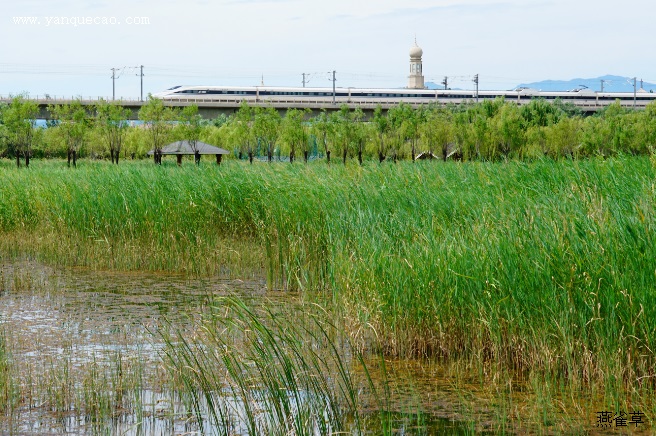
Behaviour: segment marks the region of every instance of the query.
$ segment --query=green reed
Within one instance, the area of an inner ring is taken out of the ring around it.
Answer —
[[[20,396],[18,390],[18,386],[16,382],[16,377],[17,373],[11,353],[7,346],[7,343],[4,330],[0,332],[0,413],[10,413],[19,401]]]
[[[364,324],[375,327],[385,354],[441,356],[446,359],[471,358],[481,362],[492,361],[521,371],[538,370],[579,383],[614,380],[620,383],[653,385],[655,310],[652,301],[655,280],[655,169],[648,157],[566,162],[444,164],[432,162],[355,166],[240,164],[185,166],[127,163],[119,168],[89,161],[72,172],[59,163],[37,162],[27,172],[4,168],[0,173],[0,228],[4,253],[28,252],[63,263],[126,269],[164,269],[209,274],[267,271],[270,286],[292,289],[328,290],[351,319],[355,334]]]
[[[205,432],[221,434],[334,434],[347,431],[362,434],[361,409],[362,405],[358,393],[359,387],[353,379],[351,366],[357,362],[362,363],[362,357],[357,353],[347,360],[343,356],[354,352],[341,332],[328,319],[328,314],[315,306],[304,308],[304,313],[291,321],[269,304],[259,308],[248,307],[241,299],[221,298],[214,301],[198,325],[198,330],[191,338],[174,330],[163,334],[167,347],[165,351],[171,375],[189,399],[201,425],[205,415],[209,414],[210,428],[200,428]]]

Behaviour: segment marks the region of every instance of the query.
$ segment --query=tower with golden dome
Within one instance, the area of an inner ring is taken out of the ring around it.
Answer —
[[[422,60],[423,50],[418,46],[415,37],[415,42],[413,48],[412,46],[409,53],[410,55],[410,73],[409,77],[408,88],[413,89],[425,89],[424,80],[422,65]]]

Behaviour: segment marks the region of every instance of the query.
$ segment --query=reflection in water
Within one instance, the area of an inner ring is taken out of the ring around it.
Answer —
[[[222,295],[236,295],[252,304],[264,302],[282,307],[290,315],[299,303],[297,293],[268,292],[265,281],[228,281],[216,279],[190,279],[180,275],[145,273],[122,273],[76,269],[56,270],[33,263],[0,264],[0,320],[16,371],[15,378],[21,389],[21,401],[0,424],[2,433],[25,434],[77,434],[100,433],[123,434],[175,434],[194,433],[200,429],[213,434],[212,421],[194,413],[188,401],[177,393],[175,382],[168,377],[162,358],[165,347],[159,330],[169,328],[191,337],[197,333],[195,321],[203,314],[212,298]],[[372,410],[366,417],[365,427],[374,434],[386,429],[403,434],[466,433],[469,427],[452,421],[454,408],[444,409],[445,401],[408,407],[417,398],[411,394],[419,388],[410,381],[404,386],[400,377],[395,380],[393,412],[381,415]],[[237,420],[242,406],[229,392],[214,393],[214,402],[231,411],[231,434],[247,434],[247,429]]]

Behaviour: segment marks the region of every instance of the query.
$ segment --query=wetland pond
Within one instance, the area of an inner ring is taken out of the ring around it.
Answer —
[[[3,434],[88,434],[159,435],[176,434],[256,434],[275,427],[277,434],[413,434],[528,433],[595,432],[595,412],[567,418],[570,409],[593,411],[601,406],[598,398],[544,398],[532,383],[513,376],[502,380],[468,367],[455,367],[426,360],[396,360],[358,354],[340,332],[316,334],[307,329],[293,330],[317,303],[298,293],[268,290],[265,280],[192,279],[184,276],[158,273],[123,273],[77,269],[57,269],[29,261],[0,263],[0,386],[2,418],[0,430]],[[217,302],[223,298],[238,299],[244,307],[259,308],[247,313],[257,318],[259,312],[281,321],[282,330],[310,332],[311,342],[282,334],[266,345],[270,331],[256,322],[233,321],[243,328],[227,340],[216,336],[233,334],[221,318],[224,310]],[[291,345],[293,361],[305,350],[317,349],[277,373],[268,366],[289,362],[289,358],[263,356],[283,353]],[[239,349],[255,330],[261,334],[250,342],[251,351]],[[346,391],[346,408],[332,391]],[[303,377],[293,372],[310,373],[308,385],[299,382]],[[254,378],[251,369],[256,368],[269,377]],[[276,379],[290,376],[291,384],[279,385]],[[193,374],[205,372],[212,375],[198,380]],[[209,313],[215,315],[214,322],[204,323]],[[649,434],[646,427],[632,432]],[[289,419],[299,420],[294,425],[284,422]],[[290,342],[277,345],[280,337]],[[318,400],[319,406],[303,404]],[[191,367],[190,376],[182,374]],[[314,383],[319,377],[327,382]]]
[[[206,398],[194,404],[178,392],[179,383],[167,368],[166,348],[171,345],[162,331],[173,331],[181,338],[198,336],[197,320],[201,318],[212,300],[221,296],[237,297],[251,306],[266,305],[293,319],[303,306],[298,293],[268,291],[264,280],[189,279],[184,276],[154,273],[122,273],[76,269],[57,269],[27,261],[0,264],[0,316],[4,370],[9,375],[2,381],[4,393],[4,414],[1,427],[3,434],[186,434],[226,432],[209,419]],[[384,420],[374,405],[363,405],[360,427],[352,426],[347,432],[374,434],[389,432],[405,434],[466,433],[474,428],[472,423],[457,420],[461,412],[454,398],[452,383],[445,378],[436,380],[435,368],[424,362],[388,362],[388,371],[394,371],[394,385],[386,399],[386,411]],[[227,390],[212,393],[214,402],[232,410],[229,434],[249,434],[253,431],[239,420],[244,405]],[[354,386],[360,386],[358,363],[345,356],[344,361],[352,374]],[[416,392],[432,393],[419,402]]]

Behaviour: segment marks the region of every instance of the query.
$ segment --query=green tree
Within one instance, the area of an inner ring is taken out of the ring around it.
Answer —
[[[426,120],[419,125],[420,134],[427,145],[431,154],[434,152],[435,147],[439,147],[442,158],[445,162],[448,156],[449,146],[454,143],[454,123],[452,113],[446,109],[438,108],[431,108],[426,114]]]
[[[86,109],[82,104],[79,98],[68,104],[55,105],[50,107],[50,111],[57,122],[57,130],[66,147],[68,165],[70,168],[72,160],[73,167],[76,167],[77,157],[86,140],[87,135],[92,124],[92,120],[89,116]]]
[[[251,164],[253,163],[254,152],[254,148],[256,140],[253,129],[254,110],[250,107],[246,101],[243,101],[240,108],[232,119],[231,123],[232,131],[230,136],[234,145],[237,147],[239,158],[240,160],[245,152],[246,153]]]
[[[340,108],[340,110],[332,114],[333,124],[335,128],[334,132],[337,140],[336,144],[337,144],[341,152],[343,163],[346,164],[347,158],[352,147],[358,145],[357,143],[360,133],[357,124],[362,118],[363,114],[360,109],[353,111],[344,103]]]
[[[401,146],[408,142],[412,142],[412,159],[414,159],[414,142],[411,134],[416,133],[418,136],[418,128],[417,119],[413,109],[409,104],[401,102],[400,104],[391,108],[388,112],[389,127],[392,138],[391,146],[394,163],[397,160]],[[417,126],[417,130],[413,129]]]
[[[378,144],[377,151],[378,155],[379,163],[381,163],[385,160],[387,152],[386,136],[387,136],[390,129],[390,125],[389,121],[387,117],[383,112],[382,108],[379,103],[374,110],[373,122],[378,139]]]
[[[333,121],[333,117],[329,116],[323,108],[319,115],[314,118],[311,123],[311,132],[317,139],[317,140],[322,146],[324,150],[328,164],[330,164],[330,160],[331,148],[329,144],[332,144],[331,139],[334,135],[335,128]]]
[[[364,120],[364,113],[360,107],[358,107],[351,112],[352,134],[352,141],[357,151],[359,165],[363,165],[363,156],[365,145],[367,141],[367,131],[365,127]]]
[[[128,121],[130,110],[122,106],[117,102],[107,102],[102,98],[96,106],[96,116],[95,121],[101,136],[109,149],[112,163],[116,163],[118,166],[120,153],[124,142],[126,132],[129,126]]]
[[[460,111],[454,115],[454,134],[455,140],[458,146],[461,159],[470,160],[476,155],[476,142],[474,126],[474,121],[478,116],[477,105],[472,105],[464,111]]]
[[[561,117],[565,115],[565,113],[560,107],[548,102],[542,98],[537,98],[530,101],[530,103],[521,107],[520,112],[523,119],[527,127],[546,127],[557,123]]]
[[[4,136],[9,154],[14,154],[16,161],[17,167],[20,167],[20,159],[22,155],[28,168],[29,162],[35,138],[36,121],[39,111],[38,105],[35,102],[27,100],[22,96],[15,96],[10,103],[3,111],[2,116],[2,123],[4,126]]]
[[[304,160],[307,164],[309,151],[307,146],[308,142],[308,135],[307,128],[305,124],[305,117],[309,110],[301,110],[293,108],[287,111],[285,116],[282,121],[281,128],[281,139],[289,148],[290,164],[294,161],[297,149],[301,148],[304,154]]]
[[[573,158],[577,155],[581,142],[582,128],[581,130],[582,120],[580,117],[563,117],[555,124],[546,129],[546,141],[547,147],[546,151],[549,156],[553,158],[562,157],[568,157]]]
[[[495,117],[496,136],[496,140],[499,145],[499,150],[504,158],[506,159],[512,156],[518,155],[521,147],[524,143],[524,130],[523,121],[518,106],[512,103],[506,103],[501,108]]]
[[[272,107],[261,108],[261,107],[255,108],[253,127],[255,137],[259,144],[264,144],[266,148],[268,162],[272,162],[274,150],[276,146],[280,132],[281,117],[278,111]]]
[[[143,121],[146,129],[150,145],[153,151],[154,162],[161,165],[162,153],[162,147],[169,138],[172,122],[175,118],[174,111],[170,108],[165,106],[162,100],[155,98],[149,94],[147,103],[143,105],[139,111],[139,119]]]
[[[183,108],[179,115],[179,120],[178,129],[183,140],[188,141],[190,147],[194,154],[195,163],[198,165],[200,162],[200,157],[198,144],[203,128],[204,122],[199,113],[197,105],[191,105]]]
[[[645,110],[640,113],[641,117],[638,123],[639,129],[637,134],[640,142],[645,146],[646,150],[653,154],[656,153],[656,101],[650,103],[646,106]]]

